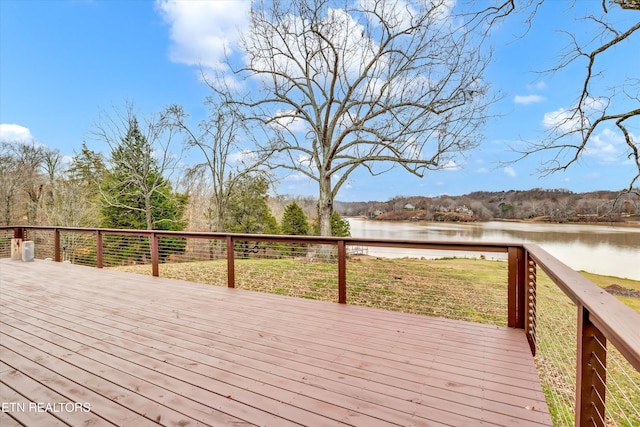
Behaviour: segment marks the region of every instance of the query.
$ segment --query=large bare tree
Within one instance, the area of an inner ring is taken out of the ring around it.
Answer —
[[[191,178],[203,179],[209,194],[201,194],[197,196],[209,198],[204,208],[208,231],[224,231],[224,224],[230,199],[238,184],[242,182],[247,175],[258,174],[265,171],[262,165],[264,161],[241,144],[247,134],[245,126],[241,118],[227,105],[208,100],[209,113],[208,117],[200,122],[197,129],[192,128],[188,123],[188,116],[181,106],[173,105],[167,108],[163,114],[163,123],[173,127],[186,134],[186,146],[190,149],[195,149],[203,156],[204,161],[195,165],[187,171],[187,182]],[[202,201],[193,199],[191,202],[202,206]],[[202,192],[202,187],[190,187],[197,192]]]
[[[520,150],[519,160],[535,153],[544,153],[545,157],[540,169],[544,175],[568,169],[597,145],[598,131],[610,125],[626,145],[625,156],[636,167],[628,182],[627,192],[640,192],[637,186],[640,180],[640,67],[638,52],[640,44],[640,0],[601,0],[580,4],[591,9],[577,20],[582,23],[582,29],[578,34],[559,29],[568,40],[560,53],[560,61],[546,73],[574,72],[571,67],[578,65],[584,70],[578,79],[575,98],[566,102],[571,105],[555,114],[550,121],[550,131],[547,137],[534,141],[530,141],[524,150]],[[469,14],[469,22],[486,29],[508,17],[524,16],[525,28],[537,25],[535,18],[539,11],[548,4],[550,0],[495,0],[492,6],[481,8]],[[607,68],[604,57],[616,55],[616,66]],[[613,17],[613,12],[620,12],[620,7],[628,20],[620,20],[620,13]],[[567,7],[577,7],[577,2],[566,0]],[[629,49],[629,54],[621,54],[619,49]],[[469,2],[475,8],[477,3]]]
[[[25,219],[27,224],[34,225],[40,224],[47,221],[43,216],[43,207],[47,207],[53,199],[56,173],[62,157],[58,151],[33,140],[28,142],[14,141],[0,141],[0,221],[5,224],[20,223]]]
[[[249,123],[258,123],[267,133],[260,146],[263,153],[271,154],[269,165],[290,170],[317,182],[319,229],[321,235],[330,235],[334,198],[355,169],[364,168],[375,176],[397,166],[420,177],[428,170],[449,167],[458,155],[476,146],[490,100],[483,74],[488,58],[487,50],[482,47],[481,40],[451,16],[451,1],[369,0],[339,2],[327,0],[255,1],[251,8],[249,30],[242,35],[243,65],[234,68],[235,77],[244,77],[244,83],[233,82],[222,72],[209,80],[210,86]],[[248,89],[241,94],[228,89]]]

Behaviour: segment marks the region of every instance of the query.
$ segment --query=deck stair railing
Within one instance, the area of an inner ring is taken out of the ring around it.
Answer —
[[[170,277],[178,271],[178,278],[189,279],[185,270],[174,268],[182,263],[191,263],[204,272],[208,283],[251,289],[251,283],[267,279],[270,292],[283,293],[277,282],[293,275],[300,284],[291,295],[394,308],[392,298],[406,298],[410,303],[422,299],[427,305],[440,297],[431,287],[425,285],[427,275],[418,269],[428,269],[431,276],[436,268],[415,254],[432,250],[478,252],[483,257],[497,257],[507,261],[489,267],[506,269],[504,283],[482,283],[481,274],[457,287],[449,286],[442,292],[453,302],[451,310],[443,309],[441,300],[429,308],[418,304],[405,304],[424,314],[488,322],[524,330],[536,362],[555,426],[640,426],[640,315],[535,244],[453,242],[296,236],[45,227],[27,227],[0,227],[0,257],[10,257],[10,239],[34,240],[36,258],[87,265],[102,268],[119,266],[135,271],[145,268],[147,274]],[[468,306],[470,299],[476,307],[484,297],[486,310]],[[389,262],[387,255],[374,255],[380,250],[395,254]],[[400,293],[391,293],[392,285],[403,286]],[[483,285],[471,290],[468,283]],[[255,275],[257,269],[269,274]]]

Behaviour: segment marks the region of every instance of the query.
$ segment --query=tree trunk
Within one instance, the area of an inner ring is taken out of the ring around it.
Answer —
[[[147,223],[147,230],[152,230],[154,229],[153,225],[152,207],[153,208],[151,201],[151,194],[147,191],[144,197],[145,197],[145,219]]]
[[[320,180],[320,187],[318,205],[319,236],[331,236],[331,219],[333,211],[333,198],[331,184],[331,179],[330,175],[323,175]]]

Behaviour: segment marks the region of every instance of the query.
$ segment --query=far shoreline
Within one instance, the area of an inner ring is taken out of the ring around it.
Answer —
[[[406,215],[381,217],[382,215],[370,218],[362,215],[356,216],[345,216],[345,218],[356,218],[374,221],[387,222],[402,222],[419,223],[421,222],[434,223],[471,224],[476,223],[501,222],[539,224],[593,225],[631,227],[633,228],[640,227],[640,218],[623,218],[615,221],[609,220],[592,221],[578,220],[573,217],[557,217],[515,218],[500,218],[478,219],[469,218],[456,220],[454,219],[427,219],[423,217],[419,217]]]

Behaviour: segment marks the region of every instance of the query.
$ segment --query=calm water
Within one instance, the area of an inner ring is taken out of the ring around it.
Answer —
[[[352,237],[452,241],[510,242],[518,243],[529,242],[537,244],[575,270],[583,270],[595,273],[640,280],[640,227],[626,227],[611,225],[548,224],[534,223],[501,222],[497,221],[465,224],[459,223],[422,222],[418,223],[374,221],[356,218],[349,218]],[[478,253],[468,253],[445,251],[433,251],[429,256],[478,256]],[[367,253],[379,256],[393,256],[391,251],[372,247]],[[489,258],[507,258],[498,254],[484,254]],[[406,249],[402,255],[407,256]]]

